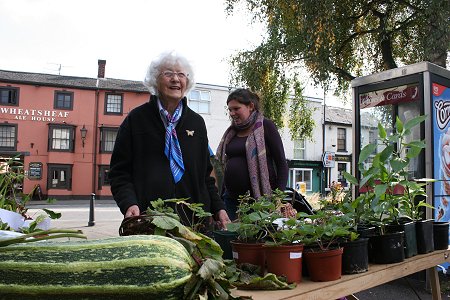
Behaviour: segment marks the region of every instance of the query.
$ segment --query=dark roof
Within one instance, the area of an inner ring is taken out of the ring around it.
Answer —
[[[93,78],[59,75],[23,72],[0,70],[0,82],[16,83],[37,85],[85,89],[97,89],[97,80],[98,80],[98,89],[121,91],[148,92],[148,90],[141,81],[136,81],[107,78]]]

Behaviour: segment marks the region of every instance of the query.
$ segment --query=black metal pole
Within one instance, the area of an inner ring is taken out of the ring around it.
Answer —
[[[323,157],[324,157],[326,149],[326,143],[325,139],[326,137],[325,133],[326,121],[326,104],[325,100],[326,96],[326,87],[324,83],[323,85],[324,90],[323,99],[323,114],[322,135],[322,161],[324,161]],[[321,193],[325,198],[325,189],[327,185],[326,176],[327,178],[327,172],[326,168],[323,163],[322,172],[321,189]]]
[[[95,224],[94,214],[95,198],[95,193],[91,193],[90,206],[89,213],[89,217],[88,226],[94,226]]]

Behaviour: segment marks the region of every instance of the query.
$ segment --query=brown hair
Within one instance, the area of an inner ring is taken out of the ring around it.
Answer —
[[[259,96],[248,89],[240,88],[239,88],[230,93],[227,99],[227,105],[230,101],[234,100],[238,101],[240,103],[246,105],[250,105],[248,104],[253,103],[256,111],[259,111],[260,106],[259,104],[260,100]]]

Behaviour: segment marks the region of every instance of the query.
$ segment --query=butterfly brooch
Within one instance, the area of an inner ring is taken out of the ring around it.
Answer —
[[[193,136],[194,134],[194,130],[190,131],[192,130],[186,130],[187,136]]]

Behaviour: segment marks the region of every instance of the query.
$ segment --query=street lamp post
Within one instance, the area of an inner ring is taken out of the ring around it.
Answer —
[[[323,93],[323,110],[322,139],[322,158],[324,154],[325,155],[326,148],[325,142],[325,138],[326,138],[325,134],[326,109],[326,100],[325,102],[326,96],[326,91],[325,82],[323,85],[324,90]],[[322,195],[325,196],[326,178],[326,168],[324,164],[323,163],[321,186],[322,184],[321,191]]]

